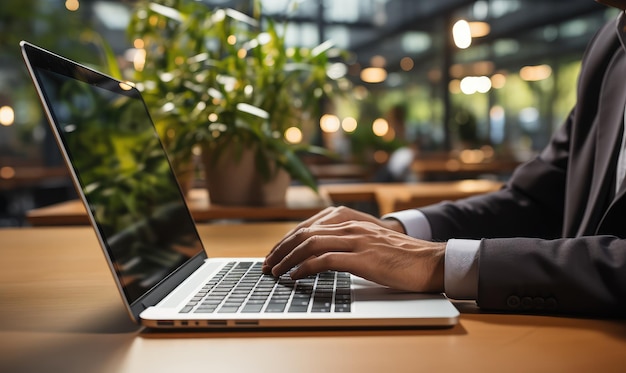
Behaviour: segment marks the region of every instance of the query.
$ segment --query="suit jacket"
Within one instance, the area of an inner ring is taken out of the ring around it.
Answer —
[[[420,209],[430,222],[434,240],[457,238],[482,239],[479,251],[479,277],[477,301],[479,306],[486,309],[595,315],[626,315],[626,183],[615,193],[615,173],[624,124],[624,110],[626,103],[626,55],[616,22],[609,22],[592,40],[584,56],[577,89],[577,104],[563,124],[554,134],[549,144],[536,158],[517,168],[504,188],[497,192],[456,202],[446,202]]]

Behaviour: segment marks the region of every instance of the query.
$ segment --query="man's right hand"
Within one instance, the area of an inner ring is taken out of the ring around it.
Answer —
[[[399,221],[400,231],[392,220],[381,220],[360,212],[343,207],[327,209],[297,226],[278,243],[267,256],[263,268],[264,272],[279,276],[296,267],[291,273],[292,279],[302,278],[311,274],[327,270],[346,271],[358,276],[392,288],[421,292],[443,292],[443,266],[446,243],[436,243],[415,239],[403,233]]]

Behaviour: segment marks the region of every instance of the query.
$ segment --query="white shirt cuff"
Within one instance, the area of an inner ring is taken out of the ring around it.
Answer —
[[[403,226],[406,234],[414,238],[425,240],[431,240],[432,236],[430,224],[425,216],[421,211],[414,209],[409,209],[386,214],[381,219],[394,219],[399,221]]]
[[[476,300],[478,291],[478,263],[480,240],[452,239],[448,241],[446,248],[444,267],[444,287],[446,295],[450,298],[457,299],[469,299]]]

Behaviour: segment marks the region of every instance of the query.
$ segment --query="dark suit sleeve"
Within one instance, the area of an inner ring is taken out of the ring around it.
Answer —
[[[504,188],[498,192],[454,202],[446,202],[420,209],[430,222],[434,240],[444,241],[453,238],[481,239],[479,255],[479,278],[477,302],[482,309],[500,311],[595,315],[626,316],[626,240],[609,235],[562,238],[565,170],[564,160],[567,156],[567,133],[571,124],[569,120],[555,135],[551,144],[536,158],[518,169]]]
[[[585,237],[548,240],[525,238],[497,239],[487,239],[482,241],[480,251],[479,270],[478,305],[484,309],[520,312],[530,312],[613,316],[626,317],[626,241],[613,236],[591,236]]]
[[[501,191],[454,202],[446,202],[420,209],[425,214],[431,225],[434,240],[444,241],[453,238],[481,239],[479,258],[479,281],[477,303],[483,309],[500,311],[598,315],[626,315],[626,241],[613,236],[593,236],[573,238],[561,238],[565,171],[564,160],[567,156],[567,131],[571,124],[569,119],[554,137],[552,143],[538,157],[519,168]]]

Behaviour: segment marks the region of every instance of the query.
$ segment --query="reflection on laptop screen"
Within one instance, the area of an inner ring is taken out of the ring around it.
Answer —
[[[51,109],[61,139],[65,144],[75,172],[83,185],[82,189],[117,272],[129,303],[133,303],[182,264],[203,250],[182,196],[144,104],[136,90],[122,83],[114,86],[100,86],[95,83],[74,79],[70,75],[81,79],[91,73],[87,70],[76,70],[64,75],[36,68],[42,84],[42,89]]]

